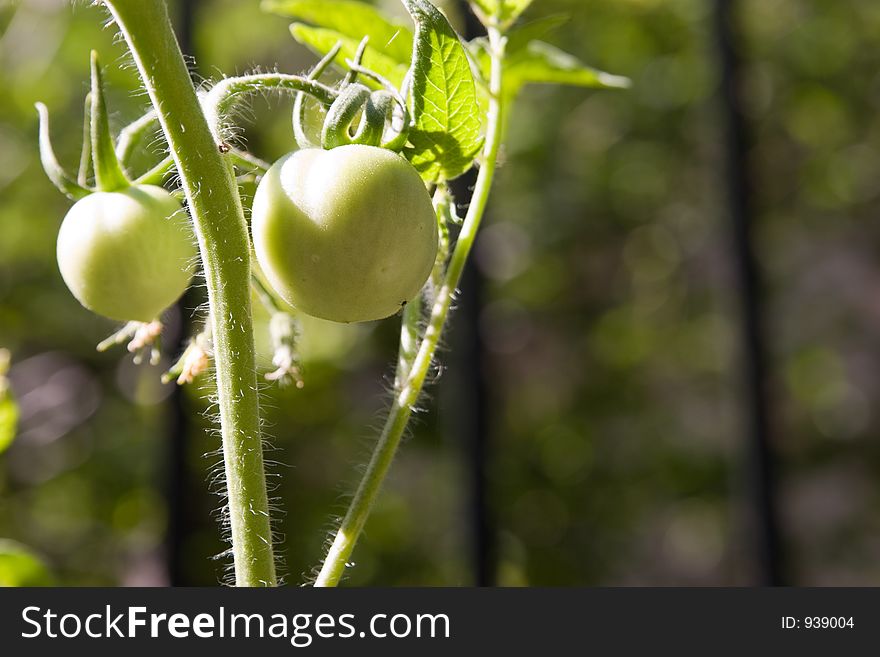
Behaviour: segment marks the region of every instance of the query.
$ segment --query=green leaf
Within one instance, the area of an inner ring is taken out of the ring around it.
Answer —
[[[77,183],[85,188],[92,165],[91,154],[91,95],[87,93],[84,103],[83,144],[82,142],[81,153],[79,168],[77,178]]]
[[[512,28],[507,34],[507,41],[505,49],[505,61],[508,61],[526,49],[533,40],[541,39],[557,29],[570,18],[565,14],[554,14],[537,19]],[[488,52],[488,40],[484,35],[471,40],[466,46],[484,81],[488,81],[490,70],[490,58]]]
[[[332,30],[359,42],[363,36],[369,36],[369,47],[400,63],[409,63],[412,47],[413,33],[408,26],[391,21],[371,5],[352,0],[265,0],[261,5],[263,10],[285,16],[318,27]]]
[[[499,0],[470,0],[470,4],[481,19],[485,24],[489,18],[494,17],[499,7]]]
[[[49,586],[53,585],[53,579],[45,563],[30,550],[19,543],[6,539],[0,539],[0,587],[20,587]]]
[[[300,23],[293,23],[290,28],[292,34],[297,41],[311,49],[320,56],[327,54],[337,43],[341,43],[341,48],[337,60],[353,59],[357,50],[361,37],[354,38],[331,29],[310,26]],[[368,45],[364,53],[363,65],[384,77],[400,89],[409,67],[409,60],[399,61],[385,53]],[[381,89],[381,85],[370,79],[364,77],[365,84]]]
[[[412,30],[407,26],[391,21],[373,7],[365,3],[352,0],[265,0],[262,5],[263,10],[294,18],[300,21],[291,25],[291,31],[295,39],[321,56],[326,55],[339,41],[343,44],[336,62],[339,68],[345,69],[345,59],[353,59],[358,46],[363,37],[367,36],[369,40],[364,54],[363,65],[381,75],[399,88],[402,84],[410,63],[413,39]],[[367,85],[377,89],[382,85],[372,79],[364,79]]]
[[[507,34],[506,56],[511,57],[527,48],[529,43],[543,38],[566,23],[569,19],[568,14],[553,14],[523,23],[511,29]]]
[[[507,27],[511,24],[529,7],[533,0],[471,0],[471,4],[478,16],[485,25],[492,24],[497,24],[503,27]]]
[[[607,73],[585,65],[573,56],[549,44],[539,41],[531,41],[525,48],[507,60],[504,75],[504,92],[514,96],[525,84],[541,84],[550,83],[599,88],[627,88],[630,83],[628,78]]]
[[[475,85],[467,56],[459,38],[444,16],[428,0],[402,0],[414,20],[416,28],[411,70],[410,111],[414,126],[409,135],[409,145],[403,152],[426,181],[433,182],[456,178],[470,168],[482,145],[481,124]]]
[[[508,25],[515,21],[531,4],[533,0],[501,0],[500,16],[499,16],[502,23]]]

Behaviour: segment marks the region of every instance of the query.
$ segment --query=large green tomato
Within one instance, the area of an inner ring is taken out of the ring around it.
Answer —
[[[123,321],[151,321],[179,298],[190,282],[196,262],[197,249],[191,225],[179,202],[163,188],[150,185],[141,185],[114,192],[96,192],[80,200],[69,210],[62,223],[57,242],[57,259],[63,279],[73,294],[86,308],[112,319]]]
[[[437,252],[437,227],[431,200],[419,175],[403,157],[386,149],[362,145],[346,145],[329,150],[305,149],[288,154],[273,165],[261,181],[253,201],[252,232],[257,260],[277,293],[296,308],[309,315],[339,322],[359,322],[390,317],[419,292],[431,271]]]

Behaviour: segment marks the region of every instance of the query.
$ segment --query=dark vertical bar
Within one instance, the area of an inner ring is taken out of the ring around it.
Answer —
[[[739,46],[736,20],[737,0],[715,0],[714,23],[719,56],[725,139],[726,181],[735,265],[736,284],[741,316],[741,334],[749,433],[746,452],[746,477],[752,510],[758,583],[762,585],[780,585],[784,583],[781,561],[780,536],[776,498],[776,470],[770,438],[767,375],[767,359],[763,331],[761,279],[753,247],[752,225],[754,221],[753,190],[749,173],[748,156],[750,137],[743,109],[742,86],[742,67],[738,51]]]
[[[193,56],[194,52],[193,38],[195,29],[195,18],[200,0],[179,0],[178,21],[178,25],[176,31],[178,40],[183,54],[187,57]]]
[[[484,278],[472,259],[463,273],[455,317],[452,322],[454,347],[453,352],[458,371],[455,388],[456,402],[454,407],[459,421],[459,437],[466,450],[468,486],[467,512],[470,526],[469,538],[474,585],[483,587],[496,584],[496,559],[494,517],[491,510],[488,473],[490,456],[489,432],[488,379],[486,368],[486,351],[479,327],[479,319],[483,304]],[[463,35],[467,40],[483,33],[483,28],[470,10],[466,1],[460,3],[464,24]],[[476,175],[472,172],[453,182],[452,191],[460,203],[471,197]]]
[[[190,427],[189,417],[182,388],[173,383],[175,387],[169,401],[169,423],[166,452],[166,497],[168,509],[168,524],[165,545],[168,577],[170,586],[183,586],[199,584],[187,577],[189,571],[184,561],[184,546],[187,528],[193,526],[190,521],[193,513],[191,501],[194,497],[187,492],[190,481],[187,449]],[[183,53],[188,56],[193,54],[192,40],[196,7],[198,0],[180,0],[177,18],[177,37]],[[191,289],[177,305],[180,322],[180,337],[174,353],[180,353],[187,342],[192,328],[190,313],[187,309],[194,294]]]
[[[466,512],[468,517],[470,558],[474,585],[483,587],[495,585],[495,533],[489,493],[488,468],[490,454],[488,400],[488,380],[485,358],[486,350],[479,326],[479,318],[483,306],[484,278],[472,260],[464,269],[451,330],[450,374],[455,433],[464,449],[467,482]],[[469,199],[476,176],[469,174],[452,183],[452,190],[457,200]]]
[[[166,450],[166,460],[165,487],[168,523],[165,540],[166,563],[169,585],[174,586],[185,586],[196,584],[187,579],[187,569],[183,558],[185,538],[191,512],[188,502],[192,497],[186,493],[189,477],[187,461],[187,448],[190,425],[182,388],[174,383],[169,383],[175,387],[168,401],[168,426]],[[187,320],[188,314],[182,304],[178,304],[179,313],[181,320],[180,337],[175,354],[180,353],[186,340],[190,324]]]

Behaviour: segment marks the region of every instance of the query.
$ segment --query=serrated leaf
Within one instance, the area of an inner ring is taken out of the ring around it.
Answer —
[[[628,78],[607,73],[585,65],[573,56],[547,43],[540,41],[531,41],[523,50],[507,60],[504,76],[505,93],[516,94],[525,84],[541,84],[550,83],[600,88],[626,88],[630,85]]]
[[[8,391],[5,395],[0,395],[0,453],[4,452],[11,444],[16,434],[19,413],[17,404]]]
[[[433,182],[456,178],[470,168],[482,145],[480,116],[475,85],[467,56],[459,38],[444,16],[428,0],[402,0],[416,24],[412,66],[412,87],[410,95],[410,110],[414,126],[409,135],[409,144],[404,153],[426,181]]]
[[[363,2],[351,0],[265,0],[262,4],[263,10],[289,17],[316,27],[332,30],[359,42],[363,36],[369,36],[369,47],[402,64],[408,64],[411,56],[413,36],[412,30],[407,26],[390,20],[374,7]]]
[[[327,54],[340,41],[342,45],[337,60],[341,66],[345,59],[353,59],[357,50],[361,37],[353,38],[331,29],[310,26],[300,23],[295,23],[290,26],[291,33],[298,42],[309,48],[320,56]],[[409,66],[409,59],[401,62],[381,51],[368,46],[364,52],[363,65],[386,78],[393,84],[399,88],[402,84]],[[363,77],[364,83],[377,88],[382,86],[370,79]]]

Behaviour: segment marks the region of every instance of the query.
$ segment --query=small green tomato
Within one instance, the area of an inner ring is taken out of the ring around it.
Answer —
[[[197,252],[192,227],[179,202],[163,188],[150,185],[137,185],[119,191],[94,193],[78,201],[65,216],[59,232],[57,244],[57,259],[62,276],[67,286],[84,307],[109,318],[122,321],[153,321],[166,308],[175,302],[187,287],[193,274]]]
[[[436,220],[430,197],[419,175],[402,156],[386,149],[362,145],[346,145],[329,150],[309,149],[292,152],[275,163],[263,178],[255,195],[252,216],[252,233],[257,260],[277,293],[299,310],[315,317],[340,322],[355,322],[381,319],[393,314],[418,293],[430,274],[438,250]]]

